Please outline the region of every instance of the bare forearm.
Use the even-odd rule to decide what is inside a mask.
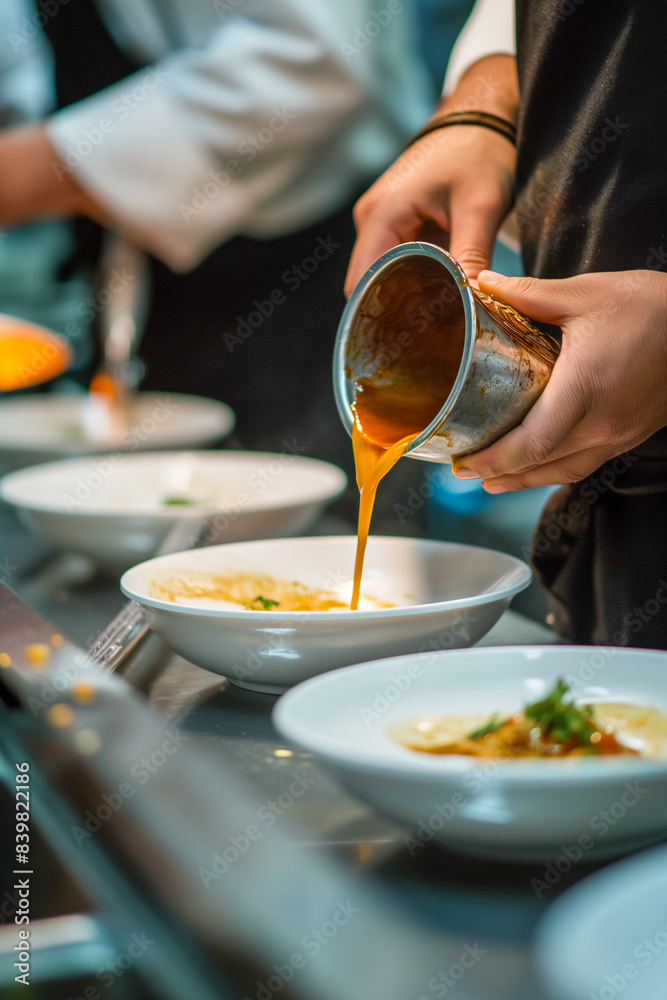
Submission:
[[[346,290],[349,295],[365,271],[377,257],[398,243],[423,239],[447,247],[473,281],[481,269],[489,267],[497,230],[511,206],[515,164],[515,151],[512,138],[476,123],[454,124],[418,138],[360,199],[354,210],[358,236],[349,267]],[[451,112],[472,111],[495,115],[515,124],[518,116],[519,96],[515,59],[505,54],[481,58],[465,72],[452,95],[445,99],[434,116],[436,120]]]
[[[72,174],[61,162],[49,139],[44,123],[11,128],[0,133],[0,226],[7,227],[44,218],[59,218],[86,213],[100,220],[104,214],[102,206],[82,188]]]
[[[516,125],[519,108],[519,89],[515,57],[502,54],[488,56],[479,60],[466,70],[453,92],[443,99],[434,117],[453,112],[464,111],[482,111],[497,115]]]

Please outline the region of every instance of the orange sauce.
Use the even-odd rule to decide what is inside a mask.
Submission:
[[[364,557],[377,487],[380,481],[405,453],[409,445],[435,419],[454,385],[462,359],[465,337],[465,322],[461,296],[455,284],[438,262],[423,258],[417,260],[408,258],[387,272],[387,280],[378,282],[360,304],[346,347],[346,374],[354,380],[353,425],[352,437],[360,504],[353,590],[350,608],[357,611]]]
[[[117,385],[109,375],[104,372],[98,372],[92,379],[88,390],[92,393],[100,395],[112,400],[116,399],[117,393]]]
[[[390,733],[399,743],[414,751],[436,755],[458,755],[497,758],[536,757],[545,758],[582,756],[587,754],[606,755],[637,755],[638,751],[619,742],[613,732],[608,732],[594,723],[595,727],[589,741],[574,737],[561,743],[546,734],[535,735],[534,722],[526,719],[522,712],[508,718],[497,730],[480,737],[474,737],[467,733],[462,733],[454,738],[447,732],[458,720],[437,719],[419,720],[409,723],[399,723],[390,728]],[[445,734],[441,739],[439,730]]]
[[[385,448],[377,444],[364,435],[355,415],[355,421],[352,435],[357,481],[360,491],[360,502],[354,574],[353,590],[350,605],[350,610],[357,610],[359,601],[364,558],[377,488],[380,481],[404,454],[408,446],[416,435],[408,435]]]
[[[350,610],[358,609],[364,558],[378,484],[405,453],[409,445],[434,419],[448,395],[457,373],[462,347],[461,334],[439,344],[413,336],[398,359],[388,356],[370,377],[361,377],[356,381],[355,400],[351,407],[353,415],[352,437],[357,483],[360,490],[360,502],[353,588]]]
[[[333,611],[346,610],[347,606],[335,592],[322,588],[309,587],[297,581],[282,581],[266,575],[246,573],[236,573],[227,576],[203,571],[184,570],[186,571],[163,571],[151,580],[150,595],[158,599],[178,603],[208,599],[237,605],[246,610],[258,612],[269,611],[276,614],[297,611]],[[376,608],[391,607],[388,603],[370,598],[371,604]]]
[[[0,391],[9,391],[28,387],[57,377],[67,369],[71,361],[71,352],[67,345],[54,335],[24,327],[18,324],[13,330],[10,325],[7,331],[0,329]]]

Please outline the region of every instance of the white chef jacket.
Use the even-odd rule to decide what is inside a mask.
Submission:
[[[477,0],[452,50],[448,63],[443,92],[447,94],[451,93],[466,70],[476,62],[485,57],[498,54],[516,55],[515,4],[515,0]]]
[[[443,90],[444,95],[451,94],[466,70],[479,60],[491,55],[502,54],[516,56],[516,19],[515,0],[477,0],[454,45],[448,61]],[[498,234],[498,240],[516,256],[514,261],[505,257],[499,267],[505,267],[505,273],[522,274],[518,260],[521,250],[513,211],[505,220]]]
[[[277,237],[311,224],[333,211],[380,172],[429,114],[428,81],[419,61],[411,0],[126,0],[96,0],[108,28],[125,53],[149,65],[123,81],[54,114],[48,121],[49,136],[66,168],[105,205],[115,226],[175,269],[190,269],[218,244],[238,234],[259,238]]]

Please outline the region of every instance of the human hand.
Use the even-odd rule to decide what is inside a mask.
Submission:
[[[667,423],[667,275],[661,272],[639,270],[586,274],[559,280],[505,277],[486,271],[479,275],[479,287],[536,320],[560,325],[563,332],[562,350],[546,388],[520,425],[489,447],[456,461],[454,471],[459,478],[482,478],[487,492],[497,493],[530,487],[580,481],[608,460],[640,444]]]
[[[426,240],[449,249],[471,279],[476,278],[479,271],[489,266],[497,230],[510,209],[516,150],[508,140],[488,129],[479,126],[459,125],[439,130],[424,137],[406,150],[402,155],[357,202],[354,213],[358,236],[351,259],[346,284],[348,297],[367,268],[383,253],[400,243],[416,240]]]
[[[444,246],[458,259],[469,278],[475,279],[480,270],[489,266],[497,230],[511,207],[516,154],[513,144],[506,138],[484,127],[466,124],[446,127],[430,133],[411,145],[359,200],[354,213],[358,236],[348,270],[345,293],[349,296],[368,267],[383,253],[402,242],[423,240]],[[509,56],[495,55],[479,60],[464,74],[455,91],[441,106],[438,116],[457,111],[474,110],[487,111],[514,122],[518,113],[519,95],[515,60]]]

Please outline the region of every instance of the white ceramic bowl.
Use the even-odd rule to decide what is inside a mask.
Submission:
[[[522,647],[492,647],[397,658],[365,664],[308,681],[280,699],[273,718],[281,734],[329,763],[343,783],[361,798],[409,825],[413,852],[429,839],[436,839],[461,852],[518,861],[539,860],[550,863],[557,879],[559,870],[568,870],[578,850],[584,859],[612,856],[654,842],[667,834],[667,762],[630,757],[574,758],[567,760],[486,760],[456,755],[429,755],[405,749],[390,738],[386,730],[391,723],[421,716],[511,713],[549,688],[559,675],[571,678],[577,696],[585,700],[627,701],[667,709],[667,653],[632,649],[564,646],[530,646]],[[547,892],[551,877],[545,865]]]
[[[243,572],[267,574],[278,580],[295,580],[312,587],[330,589],[349,602],[356,544],[356,536],[302,538],[219,546],[157,558],[127,571],[121,581],[122,591],[142,605],[146,618],[176,651],[189,660],[250,689],[275,692],[326,671],[373,657],[415,652],[432,644],[436,648],[472,645],[494,625],[514,595],[528,585],[531,575],[528,565],[504,553],[463,545],[406,538],[369,537],[361,593],[402,605],[390,608],[353,611],[290,612],[234,610],[219,610],[204,600],[197,606],[172,603],[151,597],[149,587],[157,572],[167,569],[212,571],[221,574]]]
[[[119,572],[153,555],[175,524],[205,515],[211,518],[206,540],[221,542],[281,536],[304,531],[318,516],[326,504],[346,488],[346,475],[334,465],[285,453],[213,451],[177,453],[163,452],[126,455],[119,453],[43,464],[10,473],[0,481],[0,497],[17,509],[29,526],[42,532],[56,545],[88,555],[109,571]],[[196,503],[180,506],[165,504],[166,499],[197,499]]]
[[[100,452],[106,449],[86,439],[83,428],[83,414],[87,399],[86,394],[68,393],[49,393],[22,396],[0,400],[0,460],[13,469],[42,462]],[[114,450],[129,452],[194,448],[214,443],[228,435],[235,425],[234,412],[223,403],[208,398],[174,393],[158,393],[140,392],[132,400],[130,408],[130,431]]]
[[[664,1000],[667,995],[667,846],[660,846],[610,866],[584,879],[557,899],[538,926],[537,945],[538,963],[548,995],[558,1000],[579,1000],[592,997],[598,1000],[612,1000],[621,992],[624,1000]]]

